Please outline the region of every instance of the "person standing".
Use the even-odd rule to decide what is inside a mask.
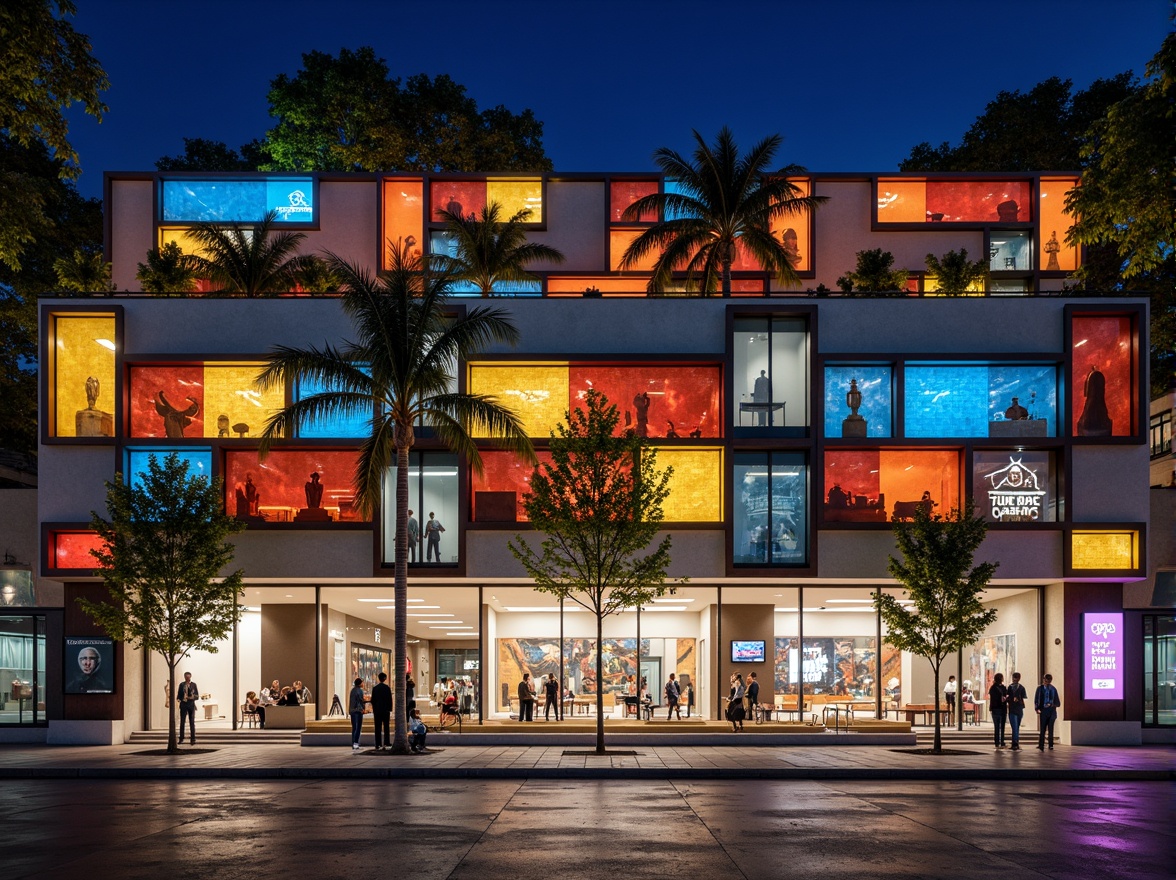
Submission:
[[[411,508],[408,512],[407,528],[409,559],[410,563],[416,563],[419,544],[419,523],[413,515]]]
[[[378,675],[378,682],[372,689],[370,702],[373,716],[375,749],[390,748],[391,744],[390,731],[390,719],[393,702],[393,695],[390,686],[386,684],[387,674],[381,671]]]
[[[435,519],[435,513],[430,511],[428,520],[425,525],[425,530],[427,543],[426,556],[426,562],[432,561],[441,562],[439,545],[441,532],[442,533],[446,530],[439,520]]]
[[[747,713],[754,719],[757,706],[760,686],[759,686],[756,672],[749,673],[746,691],[747,707]]]
[[[1019,741],[1019,734],[1027,698],[1027,693],[1024,687],[1020,682],[1021,676],[1020,672],[1013,672],[1011,684],[1007,688],[1008,721],[1011,729],[1012,739],[1011,750],[1020,750]]]
[[[415,694],[415,682],[412,678],[411,673],[406,673],[405,691],[406,709],[407,713],[411,716],[412,712],[416,707]]]
[[[664,694],[668,709],[667,718],[668,722],[674,714],[677,714],[678,720],[681,720],[681,714],[679,705],[679,701],[681,690],[676,678],[675,673],[670,673],[664,689]]]
[[[365,711],[365,697],[362,678],[357,677],[354,681],[349,696],[348,704],[352,730],[352,748],[353,752],[360,750],[360,738],[362,726],[362,721]]]
[[[196,701],[199,697],[199,686],[193,681],[191,672],[185,672],[183,682],[179,685],[176,696],[180,711],[180,721],[178,742],[183,743],[185,719],[187,718],[190,736],[190,744],[195,746],[195,715]]]
[[[1057,717],[1057,711],[1060,706],[1060,698],[1057,690],[1052,684],[1052,675],[1046,673],[1042,680],[1042,684],[1036,689],[1034,699],[1034,707],[1038,715],[1039,735],[1038,750],[1045,750],[1048,731],[1048,747],[1051,751],[1054,746],[1054,728]]]
[[[996,673],[988,693],[989,711],[994,728],[994,745],[997,750],[1005,748],[1005,730],[1008,711],[1007,700],[1008,690],[1003,683],[1003,673]]]
[[[948,726],[952,726],[956,708],[957,681],[955,675],[949,675],[949,679],[944,686],[944,702],[946,703],[948,712],[947,721]]]
[[[524,673],[522,681],[518,685],[517,692],[519,707],[519,722],[529,722],[533,721],[533,715],[535,695],[535,691],[532,683],[530,679],[530,673]]]
[[[549,675],[544,685],[545,701],[545,721],[549,721],[551,712],[554,709],[556,717],[556,721],[560,721],[560,691],[559,684],[554,675]]]
[[[687,714],[687,719],[691,718],[692,710],[695,704],[693,683],[691,681],[687,680],[685,687]]]

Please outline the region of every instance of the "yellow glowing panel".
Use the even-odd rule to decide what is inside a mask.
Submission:
[[[532,438],[547,439],[557,425],[564,422],[569,405],[569,372],[566,364],[520,365],[513,364],[477,365],[469,366],[469,393],[491,395],[501,404],[513,410],[521,420],[525,431]]]
[[[542,183],[540,179],[520,180],[487,180],[487,202],[496,201],[503,206],[503,219],[507,219],[519,211],[526,210],[530,212],[525,221],[529,223],[543,223]]]
[[[939,290],[937,277],[933,275],[929,275],[924,277],[924,292],[929,294],[938,295]],[[975,280],[968,286],[967,291],[971,294],[982,294],[986,288],[983,280]]]
[[[699,449],[657,448],[657,468],[663,469],[670,465],[675,469],[670,482],[670,494],[663,506],[664,518],[666,522],[723,522],[723,458],[721,449]]]
[[[792,214],[776,218],[772,223],[772,233],[777,239],[782,241],[786,249],[792,254],[793,268],[800,273],[812,269],[811,226],[811,213],[806,210],[799,214]],[[808,197],[811,193],[811,181],[807,179],[790,179],[796,190],[794,194],[798,197]]]
[[[203,255],[203,249],[189,236],[187,228],[160,228],[159,233],[159,248],[170,242],[175,242],[185,255]]]
[[[1066,194],[1078,185],[1077,177],[1061,178],[1042,178],[1040,187],[1039,208],[1040,227],[1038,260],[1041,271],[1075,271],[1078,267],[1078,248],[1066,244],[1065,240],[1074,219],[1064,212]]]
[[[242,363],[226,365],[206,365],[204,369],[204,409],[203,420],[205,437],[218,437],[222,426],[227,425],[231,437],[259,437],[269,417],[285,406],[285,393],[281,386],[262,393],[256,386],[254,380],[264,365],[260,363]],[[225,415],[227,422],[220,417]]]
[[[1136,532],[1076,532],[1072,535],[1071,556],[1071,565],[1074,570],[1122,570],[1138,568]]]
[[[879,179],[877,183],[877,217],[879,223],[927,223],[926,192],[926,182],[921,180]]]
[[[115,406],[115,318],[111,315],[57,315],[53,320],[52,381],[54,400],[52,435],[59,437],[112,437]],[[98,384],[89,383],[90,393],[96,392],[94,404],[89,404],[87,384],[91,378]]]
[[[621,230],[614,230],[609,233],[610,251],[610,265],[613,271],[620,271],[620,261],[629,245],[642,232],[631,230],[627,231]],[[638,271],[647,272],[652,271],[654,265],[661,252],[655,248],[639,263],[627,271]]]
[[[420,256],[424,224],[423,181],[419,179],[389,179],[384,181],[383,204],[383,226],[384,268],[389,266],[388,249],[391,243],[406,242]]]

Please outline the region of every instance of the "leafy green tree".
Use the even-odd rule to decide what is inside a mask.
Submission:
[[[973,290],[977,284],[982,292],[989,276],[989,265],[985,260],[969,261],[967,250],[962,247],[959,252],[951,250],[939,258],[929,252],[926,256],[925,262],[928,272],[936,278],[938,293],[949,296],[961,296]]]
[[[670,559],[671,537],[666,535],[652,554],[642,556],[660,529],[673,468],[657,471],[656,453],[647,440],[630,433],[617,437],[618,411],[601,392],[589,390],[584,407],[566,412],[566,421],[550,437],[551,463],[535,468],[523,505],[535,530],[545,535],[539,553],[519,534],[509,542],[509,548],[535,582],[535,589],[581,605],[596,617],[597,754],[605,753],[604,733],[602,648],[604,618],[640,606],[677,589],[665,582]]]
[[[0,67],[0,142],[6,150],[44,145],[55,159],[53,172],[62,179],[75,180],[80,172],[78,157],[68,139],[68,123],[64,110],[77,102],[100,121],[107,109],[99,94],[110,86],[105,73],[91,54],[89,39],[75,31],[66,19],[77,14],[72,0],[0,0],[0,45],[4,46],[3,63]],[[52,197],[45,192],[48,184],[29,170],[6,163],[0,171],[0,264],[15,270],[21,269],[21,254],[52,221],[46,200]]]
[[[183,138],[185,152],[176,156],[163,156],[155,162],[156,170],[168,172],[185,171],[212,172],[246,172],[258,170],[259,157],[257,141],[245,145],[238,151],[227,146],[224,142],[198,138]]]
[[[86,250],[75,248],[70,256],[58,258],[54,263],[54,268],[60,289],[80,293],[111,292],[114,288],[111,278],[112,269],[111,264],[105,261],[100,251]]]
[[[93,512],[92,527],[104,543],[92,552],[109,593],[109,601],[78,600],[81,607],[110,637],[143,651],[159,654],[168,666],[168,693],[176,693],[175,671],[178,663],[194,651],[217,652],[218,643],[229,635],[244,608],[237,602],[243,588],[240,569],[222,577],[221,572],[232,562],[234,547],[228,539],[245,525],[224,514],[221,478],[210,481],[203,475],[190,475],[188,463],[172,452],[160,462],[155,455],[149,455],[147,471],[140,473],[138,486],[118,475],[106,485],[107,520]],[[178,752],[174,698],[169,713],[168,752]]]
[[[136,279],[140,282],[143,292],[162,294],[187,293],[197,289],[197,272],[191,256],[185,255],[179,245],[173,241],[168,241],[161,248],[149,250],[146,255],[147,263],[137,263]]]
[[[368,515],[380,505],[383,482],[390,467],[395,466],[396,529],[395,540],[395,631],[394,654],[395,712],[393,752],[408,752],[406,704],[402,684],[406,673],[409,453],[415,443],[414,425],[427,425],[447,448],[464,456],[476,472],[481,473],[481,458],[473,436],[485,436],[533,462],[533,449],[516,415],[489,396],[452,392],[453,366],[473,356],[489,343],[517,343],[518,332],[503,310],[476,307],[455,318],[445,298],[451,279],[444,273],[424,271],[420,260],[403,244],[391,248],[391,268],[378,279],[361,267],[329,254],[331,268],[343,282],[342,307],[354,322],[358,341],[307,349],[280,347],[272,349],[257,382],[264,390],[306,378],[329,390],[297,400],[267,421],[262,436],[262,454],[292,427],[341,415],[358,415],[371,419],[371,435],[361,443],[354,482],[358,507]]]
[[[1137,90],[1137,83],[1130,71],[1107,79],[1097,80],[1085,90],[1073,94],[1071,80],[1051,77],[1024,93],[1018,90],[999,92],[955,146],[945,141],[936,148],[925,142],[917,144],[899,165],[900,170],[933,172],[954,171],[1068,171],[1081,169],[1080,148],[1083,133],[1115,103]]]
[[[542,125],[528,109],[517,115],[499,106],[480,112],[464,87],[443,74],[431,79],[424,73],[402,80],[390,77],[387,63],[368,46],[354,51],[342,48],[337,57],[316,50],[302,55],[303,67],[292,77],[280,73],[270,84],[270,114],[278,120],[259,147],[264,158],[260,170],[405,171],[547,171],[552,167],[542,148]]]
[[[895,295],[905,295],[908,276],[907,269],[893,269],[894,257],[890,252],[878,248],[857,252],[855,269],[838,278],[836,283],[843,292],[849,294],[864,294],[879,293]]]
[[[234,225],[215,223],[200,223],[189,229],[189,236],[201,250],[200,254],[190,256],[196,272],[216,285],[218,291],[255,297],[291,291],[296,286],[298,274],[307,263],[307,258],[297,253],[306,236],[303,232],[275,231],[276,212],[271,211],[258,223],[248,229]]]
[[[874,603],[888,632],[887,640],[898,649],[927,659],[932,667],[935,695],[940,694],[940,669],[947,656],[973,644],[996,618],[996,609],[984,607],[980,597],[999,564],[986,562],[973,566],[974,554],[984,541],[987,527],[982,517],[975,516],[970,498],[963,509],[953,509],[946,518],[921,505],[916,508],[914,521],[893,524],[894,534],[902,560],[890,556],[888,568],[892,576],[901,583],[912,604],[905,606],[894,596],[879,590],[874,593]],[[942,751],[941,720],[936,711],[933,748],[936,753]]]
[[[441,269],[451,274],[455,281],[471,283],[485,296],[493,295],[495,284],[538,282],[539,278],[526,270],[528,264],[541,261],[559,264],[566,258],[559,250],[544,244],[527,242],[526,222],[530,212],[523,209],[507,220],[502,220],[502,205],[491,200],[482,210],[480,215],[473,213],[468,215],[443,210],[438,213],[447,226],[445,232],[456,252],[456,258],[438,254],[434,257]]]
[[[633,240],[619,262],[622,270],[634,269],[651,253],[659,254],[647,288],[652,294],[668,290],[675,271],[686,270],[688,285],[708,294],[720,289],[724,297],[731,293],[731,267],[740,245],[782,284],[797,286],[801,283],[783,243],[772,235],[773,221],[815,210],[826,197],[805,196],[786,178],[804,173],[802,166],[790,165],[770,171],[772,160],[783,139],[775,134],[754,145],[747,155],[741,155],[730,128],[722,127],[713,145],[708,145],[697,131],[692,132],[696,142],[692,161],[665,147],[654,152],[654,160],[667,179],[675,182],[678,192],[655,193],[637,200],[624,211],[623,218],[631,221],[647,215],[665,218],[649,227]]]

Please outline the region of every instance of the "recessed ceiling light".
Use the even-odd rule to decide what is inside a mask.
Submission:
[[[455,617],[454,614],[439,613],[435,612],[423,613],[413,613],[409,612],[406,616],[413,617]]]

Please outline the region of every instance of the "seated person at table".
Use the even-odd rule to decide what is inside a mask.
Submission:
[[[425,751],[425,741],[427,732],[427,728],[422,720],[418,709],[413,709],[411,713],[408,725],[410,733],[410,750],[415,753],[420,753]]]
[[[302,681],[295,681],[293,685],[293,690],[297,695],[301,704],[309,703],[313,701],[313,697],[311,691],[303,685]]]
[[[268,688],[263,688],[261,692],[261,701],[263,705],[267,705],[276,704],[281,695],[281,688],[278,680],[273,680],[271,684]]]
[[[439,717],[444,715],[459,716],[459,708],[457,695],[452,690],[445,695],[442,705],[439,708]]]
[[[265,708],[257,694],[253,691],[247,692],[245,704],[247,713],[256,714],[261,729],[265,729]]]
[[[297,693],[290,687],[284,687],[281,692],[281,696],[278,701],[278,705],[283,706],[296,706],[300,705]]]

